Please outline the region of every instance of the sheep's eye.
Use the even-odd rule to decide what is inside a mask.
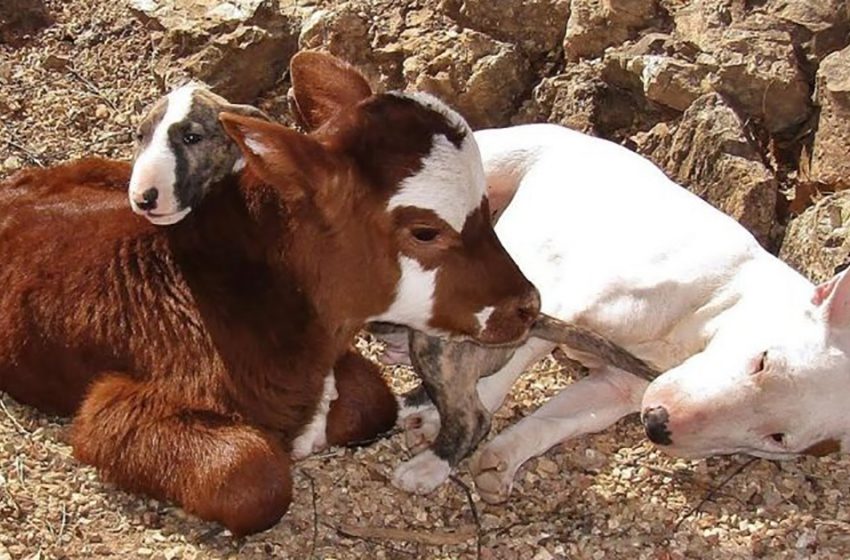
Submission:
[[[189,132],[183,135],[183,143],[186,145],[192,145],[197,143],[202,140],[202,136],[198,134]]]
[[[140,130],[139,130],[135,132],[135,138],[136,142],[140,143],[143,141],[144,137],[144,133]]]
[[[418,241],[425,243],[434,242],[439,236],[439,230],[435,228],[423,227],[418,227],[411,230],[411,235]]]
[[[785,433],[774,433],[769,435],[769,437],[775,442],[779,444],[784,444],[785,437]]]

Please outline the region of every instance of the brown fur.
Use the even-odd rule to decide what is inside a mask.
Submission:
[[[412,170],[380,170],[381,153],[355,155],[338,147],[357,137],[368,138],[376,127],[400,146],[426,144],[421,140],[400,140],[412,134],[434,135],[428,128],[391,129],[389,123],[358,117],[367,102],[337,109],[336,124],[313,138],[270,123],[233,114],[221,114],[221,122],[247,158],[247,169],[212,186],[200,206],[179,224],[161,229],[127,211],[125,190],[131,168],[121,163],[88,159],[52,169],[27,172],[0,188],[0,348],[0,388],[19,400],[52,412],[75,415],[71,437],[76,455],[123,488],[179,503],[202,518],[221,522],[237,535],[260,531],[277,522],[291,501],[290,454],[292,442],[314,418],[327,372],[339,365],[340,401],[331,412],[331,439],[336,443],[386,430],[394,415],[395,403],[373,369],[346,352],[362,322],[390,308],[400,274],[394,217],[385,211],[392,188],[374,177],[400,177]],[[349,89],[363,78],[348,69],[322,82]],[[534,289],[523,279],[494,277],[524,294]],[[495,271],[503,272],[507,254],[484,251]],[[409,154],[397,154],[385,167],[411,160]],[[327,73],[340,71],[332,64],[325,65]],[[408,111],[422,112],[424,108],[406,105]]]

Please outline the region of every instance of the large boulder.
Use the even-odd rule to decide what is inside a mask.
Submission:
[[[631,126],[635,118],[636,106],[626,90],[610,86],[602,77],[602,67],[598,62],[582,61],[581,63],[569,65],[563,73],[543,80],[534,88],[530,99],[525,102],[512,120],[513,124],[522,124],[542,122],[557,123],[579,131],[605,137],[615,136],[617,131]]]
[[[633,139],[638,151],[653,160],[673,179],[740,222],[767,248],[773,248],[778,186],[774,175],[763,163],[758,147],[751,139],[748,128],[743,119],[716,92],[697,99],[676,124],[661,123],[646,133],[637,134]]]
[[[847,153],[850,148],[850,46],[843,50],[830,55],[823,60],[817,73],[815,101],[820,107],[818,126],[813,145],[810,175],[812,179],[833,189],[850,189],[850,158]]]
[[[572,0],[570,13],[563,45],[566,58],[571,61],[601,55],[607,47],[621,43],[633,36],[637,30],[647,27],[656,20],[658,7],[655,0]]]
[[[763,7],[764,11],[786,22],[790,25],[795,36],[795,42],[801,46],[814,61],[819,61],[831,52],[840,49],[848,44],[848,32],[850,32],[850,3],[846,0],[768,0]]]
[[[788,225],[779,256],[783,260],[815,282],[823,282],[850,262],[850,190],[825,197],[794,220]]]
[[[499,41],[488,35],[471,29],[460,28],[444,13],[426,6],[413,6],[402,12],[374,7],[372,12],[364,11],[357,3],[345,2],[316,12],[308,18],[302,30],[299,42],[302,48],[319,48],[341,57],[362,69],[370,80],[383,88],[402,89],[432,93],[459,110],[474,127],[505,126],[515,111],[521,96],[531,88],[532,76],[528,59],[516,46]]]
[[[734,25],[723,32],[712,52],[717,61],[718,68],[714,85],[715,90],[729,97],[748,114],[761,120],[768,131],[775,133],[802,123],[808,119],[811,111],[810,97],[811,93],[807,77],[799,65],[791,35],[787,32],[773,26],[771,19],[753,18],[739,25]]]
[[[659,33],[649,33],[633,44],[627,44],[622,47],[609,50],[603,60],[603,80],[615,86],[632,90],[651,102],[680,112],[685,110],[700,96],[713,90],[710,79],[716,66],[712,64],[713,59],[707,63],[700,56],[700,52],[691,44],[682,42],[667,34]]]
[[[442,5],[443,9],[454,19],[466,27],[483,32],[498,40],[515,44],[524,52],[534,57],[553,51],[559,47],[564,37],[570,12],[570,0],[519,0],[496,2],[489,0],[446,0]]]
[[[0,43],[15,43],[27,36],[37,31],[50,23],[50,18],[43,0],[3,0],[0,4]]]
[[[206,83],[222,95],[237,102],[250,102],[278,82],[297,46],[298,24],[293,16],[282,12],[276,0],[129,0],[133,12],[160,36],[162,47],[169,50],[182,61],[178,68],[159,68],[162,74],[183,74]]]
[[[811,113],[811,89],[797,50],[799,46],[794,27],[779,16],[764,9],[748,11],[746,4],[740,0],[694,0],[669,6],[674,26],[673,36],[682,44],[693,44],[700,53],[695,62],[700,70],[709,72],[710,89],[722,93],[746,114],[762,122],[769,132],[777,133],[806,122]],[[684,68],[688,75],[693,75],[693,68]]]

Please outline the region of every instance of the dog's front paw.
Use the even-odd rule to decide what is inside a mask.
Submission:
[[[513,465],[509,454],[503,452],[496,446],[488,445],[472,458],[470,464],[470,470],[474,477],[477,490],[482,499],[488,503],[495,504],[506,502],[511,492],[513,481],[517,468]]]

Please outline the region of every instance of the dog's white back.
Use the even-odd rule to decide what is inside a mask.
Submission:
[[[490,502],[506,499],[515,472],[523,462],[565,439],[604,428],[630,412],[642,411],[648,437],[672,453],[689,456],[743,452],[774,458],[850,448],[850,421],[842,414],[850,381],[850,311],[850,277],[841,274],[819,288],[763,249],[741,225],[670,180],[650,161],[616,144],[553,125],[540,124],[476,132],[493,200],[497,206],[508,204],[495,228],[503,244],[542,295],[542,312],[592,328],[666,373],[650,384],[614,368],[595,367],[593,375],[569,386],[537,411],[492,440],[471,464],[481,496]],[[500,405],[518,374],[553,348],[549,343],[531,339],[502,370],[478,383],[482,402],[493,410]],[[434,430],[435,417],[427,415],[421,430]]]

